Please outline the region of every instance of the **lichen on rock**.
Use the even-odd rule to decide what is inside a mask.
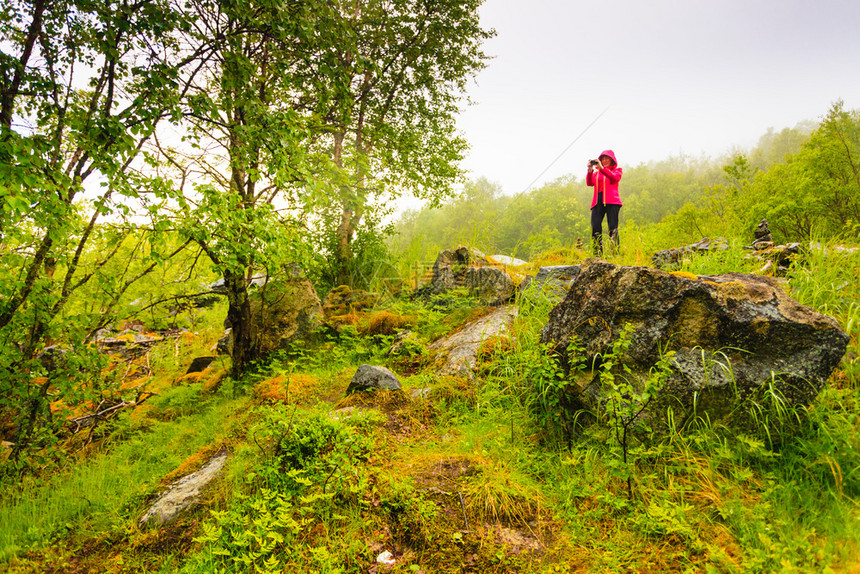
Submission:
[[[542,331],[541,341],[556,348],[564,368],[577,359],[590,364],[609,353],[623,328],[631,326],[631,344],[624,357],[625,375],[641,387],[662,355],[672,350],[671,373],[660,396],[653,400],[648,412],[664,417],[667,407],[672,409],[676,423],[692,416],[708,416],[712,421],[724,416],[737,400],[769,388],[780,395],[788,407],[808,405],[815,397],[845,353],[848,337],[833,319],[801,305],[784,293],[773,278],[735,273],[691,279],[648,268],[616,266],[597,258],[585,262],[564,300],[551,312],[549,321]],[[597,369],[588,381],[580,381],[580,394],[572,404],[595,411],[600,409],[600,383]],[[568,357],[568,346],[573,337],[584,349],[585,357]]]

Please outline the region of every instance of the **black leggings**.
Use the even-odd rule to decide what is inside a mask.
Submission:
[[[603,249],[602,236],[602,222],[605,215],[606,217],[609,230],[610,239],[617,248],[620,244],[618,233],[618,222],[621,205],[613,204],[604,205],[600,200],[591,211],[592,240],[595,254],[602,254]]]

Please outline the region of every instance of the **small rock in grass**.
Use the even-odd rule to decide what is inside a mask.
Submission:
[[[401,386],[397,376],[387,368],[379,366],[373,366],[366,364],[362,364],[358,369],[351,381],[346,391],[347,395],[360,391],[371,390],[400,390]]]

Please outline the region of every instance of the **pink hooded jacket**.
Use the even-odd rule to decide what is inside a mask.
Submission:
[[[597,159],[607,155],[612,161],[613,165],[609,168],[601,167],[597,174],[589,170],[586,177],[586,184],[595,188],[591,208],[593,209],[597,204],[599,191],[603,193],[603,204],[608,204],[623,205],[618,190],[618,183],[622,176],[622,170],[618,165],[614,152],[611,150],[604,150]]]

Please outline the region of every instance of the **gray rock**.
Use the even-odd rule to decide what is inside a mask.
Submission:
[[[504,265],[513,266],[519,266],[526,265],[528,262],[520,259],[505,255],[498,254],[496,255],[489,256],[489,259],[496,262]]]
[[[766,261],[765,265],[757,272],[760,274],[772,274],[775,276],[785,276],[794,262],[803,256],[803,250],[800,243],[791,243],[787,245],[782,245],[774,246],[772,242],[759,242],[752,246],[753,251],[745,257]]]
[[[490,337],[507,333],[518,312],[518,308],[511,306],[504,306],[496,309],[491,313],[468,324],[454,334],[434,342],[428,346],[428,350],[439,354],[441,358],[438,372],[443,375],[461,376],[469,379],[473,378],[477,360],[477,353],[483,341]]]
[[[689,279],[649,268],[616,266],[594,258],[584,263],[565,300],[554,309],[541,334],[541,342],[552,345],[566,368],[570,363],[568,344],[574,337],[583,348],[581,359],[590,365],[609,352],[625,325],[632,328],[630,347],[622,360],[629,372],[617,372],[640,389],[663,352],[674,351],[671,370],[661,395],[652,399],[645,416],[663,418],[670,407],[678,424],[690,416],[708,416],[712,422],[726,416],[741,397],[756,397],[772,389],[789,405],[808,405],[816,396],[846,351],[848,337],[833,319],[801,305],[786,295],[773,278],[735,273]],[[584,408],[597,412],[602,408],[599,370],[577,378],[579,395],[570,399],[570,408]]]
[[[848,247],[840,245],[832,246],[825,245],[818,241],[811,241],[808,246],[810,250],[824,254],[828,254],[834,252],[838,253],[851,254],[858,252],[860,248],[854,247]]]
[[[271,281],[252,295],[251,304],[251,314],[252,320],[251,333],[252,337],[258,339],[260,351],[265,353],[284,348],[293,343],[311,338],[313,334],[322,324],[322,306],[310,280],[300,277],[289,277]],[[217,353],[232,355],[233,339],[231,326],[225,323],[226,331],[216,346]]]
[[[160,496],[140,519],[138,524],[141,528],[151,524],[157,526],[169,523],[200,500],[200,496],[205,487],[217,478],[227,461],[228,455],[227,450],[222,450],[199,470],[182,478],[175,482]]]
[[[511,300],[516,292],[516,288],[510,275],[500,269],[492,267],[470,267],[465,270],[464,278],[472,296],[476,296],[484,303],[490,305],[499,305]]]
[[[860,250],[860,248],[859,248],[840,246],[833,246],[833,250],[840,253],[847,253],[852,254]]]
[[[432,277],[428,283],[419,287],[417,295],[438,295],[459,287],[466,287],[466,269],[488,263],[482,253],[476,249],[463,246],[459,246],[455,249],[445,249],[439,253],[433,267]]]
[[[447,249],[440,252],[434,264],[431,280],[417,288],[413,296],[432,298],[458,288],[467,288],[472,296],[478,297],[482,303],[489,305],[499,305],[512,299],[516,292],[512,276],[490,260],[481,251],[460,245],[457,249]]]
[[[529,276],[520,284],[519,289],[520,294],[525,293],[530,289],[538,289],[553,302],[559,302],[563,299],[571,285],[580,272],[581,265],[571,265],[546,266],[539,269],[537,274],[533,277]]]
[[[250,287],[261,287],[271,280],[272,280],[267,274],[263,273],[253,276],[248,283]],[[216,294],[223,295],[227,293],[227,290],[225,282],[223,278],[220,278],[208,286],[210,291]]]
[[[227,328],[215,345],[215,349],[216,353],[229,356],[232,355],[233,346],[233,342],[232,328]]]
[[[202,356],[194,358],[187,371],[186,370],[186,374],[201,372],[210,366],[211,364],[217,358],[214,356]]]
[[[682,247],[669,249],[656,252],[652,257],[652,261],[657,268],[670,267],[679,264],[684,257],[691,254],[702,253],[706,253],[713,250],[718,250],[722,251],[728,249],[728,244],[724,238],[719,238],[711,239],[706,237],[696,243]]]
[[[93,336],[93,340],[100,341],[104,339],[113,338],[111,329],[107,328],[102,328],[97,330]]]
[[[538,284],[544,283],[550,281],[555,281],[563,284],[564,288],[569,288],[572,283],[579,275],[581,268],[580,264],[570,265],[549,266],[541,267],[534,278],[534,282]]]
[[[149,338],[143,335],[142,332],[143,328],[139,326],[135,326],[135,328],[126,329],[120,332],[114,339],[125,336],[132,336],[134,342],[140,342],[148,340]]]
[[[772,247],[773,238],[771,233],[766,219],[762,219],[754,231],[754,237],[755,239],[753,243],[754,248],[758,244],[763,242],[767,243],[771,243]]]
[[[385,367],[363,364],[358,369],[352,379],[346,391],[347,395],[360,391],[373,390],[401,390],[400,382],[395,374]]]

